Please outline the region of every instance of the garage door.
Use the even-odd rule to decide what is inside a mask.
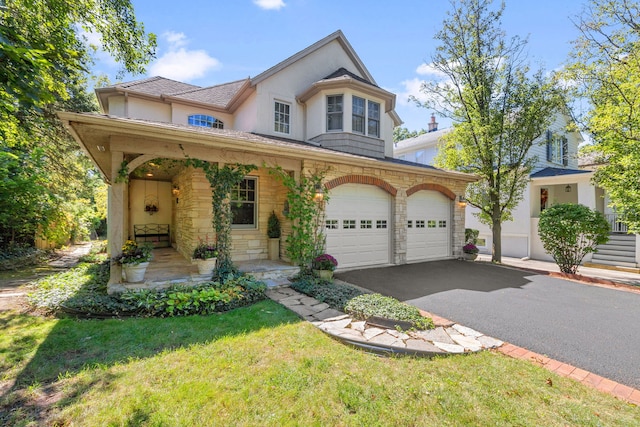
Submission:
[[[434,191],[419,191],[407,198],[407,261],[419,261],[445,258],[451,255],[451,218],[450,211],[451,201],[441,193]]]
[[[391,208],[391,195],[376,186],[356,184],[343,184],[331,190],[330,199],[326,208],[326,244],[327,252],[337,258],[340,267],[353,267],[377,265],[389,263],[390,256]]]

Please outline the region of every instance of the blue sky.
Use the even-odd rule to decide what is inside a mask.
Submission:
[[[137,19],[145,25],[145,30],[158,36],[157,58],[148,68],[147,76],[159,75],[202,86],[207,86],[254,76],[337,30],[341,29],[380,87],[397,94],[397,112],[410,130],[426,128],[431,112],[406,101],[410,94],[419,95],[419,82],[430,77],[422,72],[438,44],[433,35],[440,29],[451,3],[447,0],[231,0],[224,1],[194,0],[182,3],[166,0],[132,0]],[[548,71],[561,67],[571,48],[571,42],[578,34],[571,20],[581,12],[585,0],[507,0],[502,25],[508,36],[516,35],[529,38],[529,58],[532,66],[541,65]],[[114,81],[117,67],[111,60],[101,57],[94,67],[95,73],[105,73]],[[143,76],[125,76],[126,82]],[[440,120],[441,128],[449,124]]]

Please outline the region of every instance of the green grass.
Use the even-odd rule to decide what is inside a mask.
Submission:
[[[568,425],[640,425],[640,409],[524,362],[491,352],[435,359],[381,358],[340,344],[272,301],[264,302],[218,315],[159,319],[95,320],[47,319],[12,313],[0,313],[0,372],[3,372],[0,403],[0,425],[158,425],[169,426],[232,425],[236,426],[327,425],[428,425],[523,425],[563,426]],[[546,385],[550,377],[554,386]]]

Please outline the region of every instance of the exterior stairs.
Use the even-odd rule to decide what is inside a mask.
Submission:
[[[592,257],[591,263],[594,264],[633,269],[640,268],[636,262],[636,234],[630,234],[610,233],[609,241],[605,244],[597,246],[597,250]]]

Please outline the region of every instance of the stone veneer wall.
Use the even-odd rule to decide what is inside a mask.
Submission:
[[[327,170],[324,183],[335,180],[385,186],[388,192],[391,186],[396,192],[393,202],[393,264],[406,264],[407,214],[407,191],[415,190],[417,186],[426,189],[439,188],[450,196],[457,196],[464,193],[466,183],[455,179],[424,176],[417,173],[407,173],[389,170],[361,167],[344,164],[304,161],[302,173],[309,174],[322,170]],[[175,248],[189,260],[199,237],[203,239],[208,236],[210,240],[215,237],[211,222],[212,209],[211,204],[211,190],[203,172],[191,167],[180,172],[174,179],[173,185],[180,187],[179,203],[175,205],[175,223],[172,227],[175,232]],[[268,238],[266,234],[268,218],[271,212],[275,211],[281,221],[282,231],[280,250],[281,259],[287,260],[285,256],[285,241],[291,230],[291,222],[282,214],[287,191],[283,185],[269,174],[268,169],[261,168],[248,175],[258,177],[258,228],[248,230],[236,229],[232,230],[232,260],[237,261],[267,259]],[[464,243],[465,208],[452,199],[452,248],[453,256],[461,256]]]

